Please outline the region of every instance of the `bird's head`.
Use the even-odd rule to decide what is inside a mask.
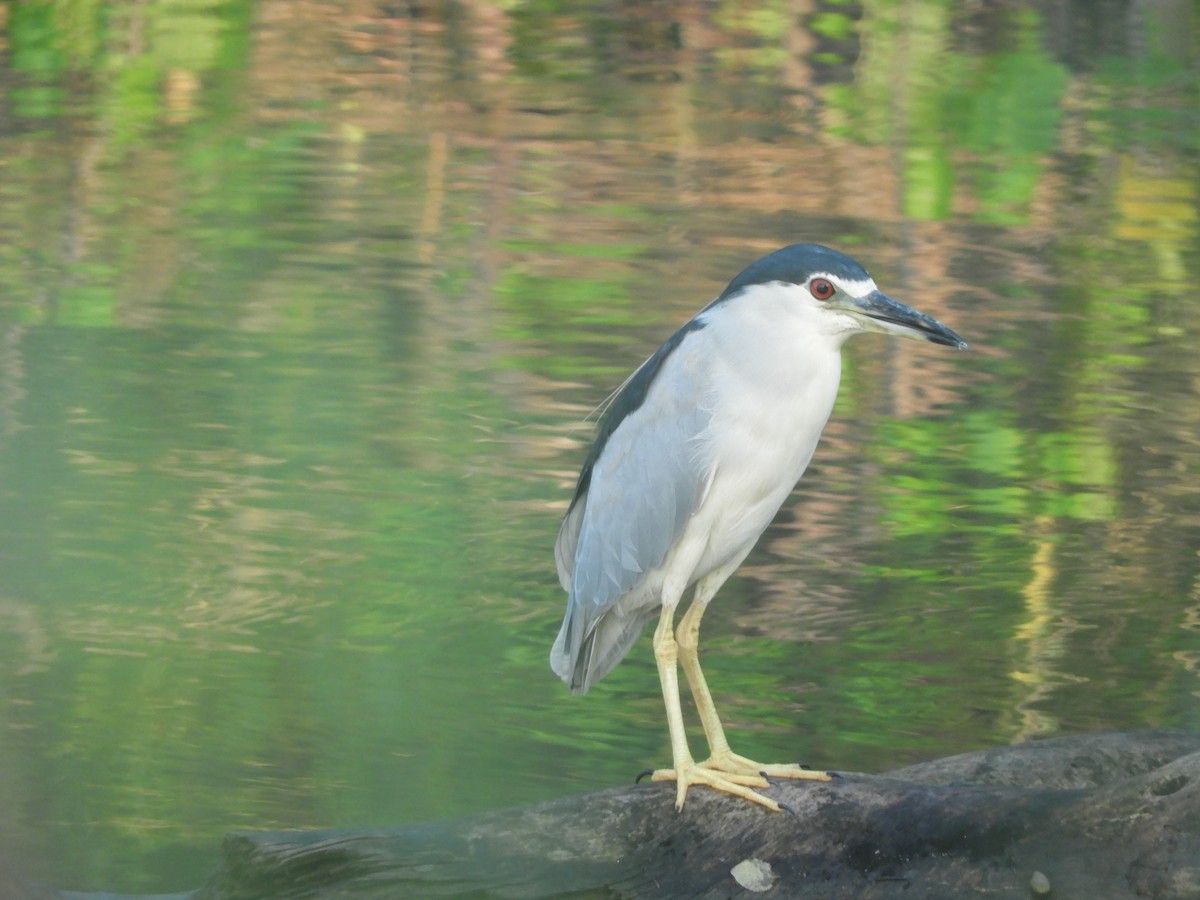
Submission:
[[[963,349],[968,344],[952,330],[935,319],[881,292],[861,264],[838,251],[816,244],[794,244],[765,256],[749,266],[733,280],[713,305],[748,296],[758,290],[782,287],[789,292],[789,301],[799,305],[799,311],[831,332],[847,334],[866,331],[889,333]]]

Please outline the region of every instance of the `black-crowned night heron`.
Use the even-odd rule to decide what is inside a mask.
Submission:
[[[573,499],[560,530],[555,549],[559,578],[568,595],[566,615],[551,654],[551,668],[580,695],[614,669],[655,613],[660,615],[653,641],[672,748],[672,768],[655,771],[652,779],[677,782],[676,807],[682,809],[689,785],[704,784],[778,811],[778,804],[753,789],[768,787],[768,776],[826,780],[831,776],[794,764],[763,765],[732,753],[697,658],[700,618],[720,587],[743,561],[804,472],[834,404],[840,377],[842,344],[849,336],[868,331],[895,334],[960,348],[967,344],[942,323],[881,293],[865,269],[854,260],[825,246],[797,243],[754,262],[640,366],[617,392],[582,468]],[[688,680],[710,750],[709,759],[696,763],[687,744],[680,703],[677,662]],[[688,588],[694,588],[692,603],[674,630],[674,613]]]

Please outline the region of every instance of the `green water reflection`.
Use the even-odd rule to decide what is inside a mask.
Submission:
[[[19,859],[24,876],[69,888],[162,891],[199,885],[229,829],[367,826],[448,816],[619,784],[667,756],[656,674],[645,642],[587,699],[570,698],[545,661],[563,607],[550,552],[591,427],[583,420],[624,375],[751,258],[794,239],[833,242],[863,258],[884,287],[951,324],[974,344],[966,355],[864,337],[848,348],[842,395],[810,474],[706,619],[707,666],[741,753],[851,770],[882,770],[933,756],[1069,731],[1200,725],[1200,363],[1196,314],[1200,12],[1183,0],[1136,12],[1108,0],[1074,23],[1042,17],[1039,5],[946,2],[623,4],[619,10],[553,2],[419,4],[82,3],[22,0],[0,18],[0,599],[0,859]]]

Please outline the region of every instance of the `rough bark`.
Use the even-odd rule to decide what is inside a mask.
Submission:
[[[777,815],[702,788],[692,789],[682,815],[673,809],[674,785],[644,784],[448,821],[366,831],[323,831],[233,834],[224,843],[222,864],[195,900],[247,900],[251,898],[540,897],[653,897],[720,898],[752,895],[759,888],[766,897],[869,898],[1049,897],[1194,899],[1200,896],[1200,733],[1159,731],[1061,738],[978,752],[916,765],[880,776],[846,775],[833,783],[777,782],[770,794],[791,810]]]

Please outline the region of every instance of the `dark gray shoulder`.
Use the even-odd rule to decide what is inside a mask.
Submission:
[[[609,439],[625,418],[641,407],[651,386],[665,361],[691,332],[702,329],[706,324],[699,318],[693,318],[678,330],[645,362],[640,366],[614,399],[601,421],[596,438],[583,464],[571,505],[571,509],[586,492],[590,483],[592,471]]]

